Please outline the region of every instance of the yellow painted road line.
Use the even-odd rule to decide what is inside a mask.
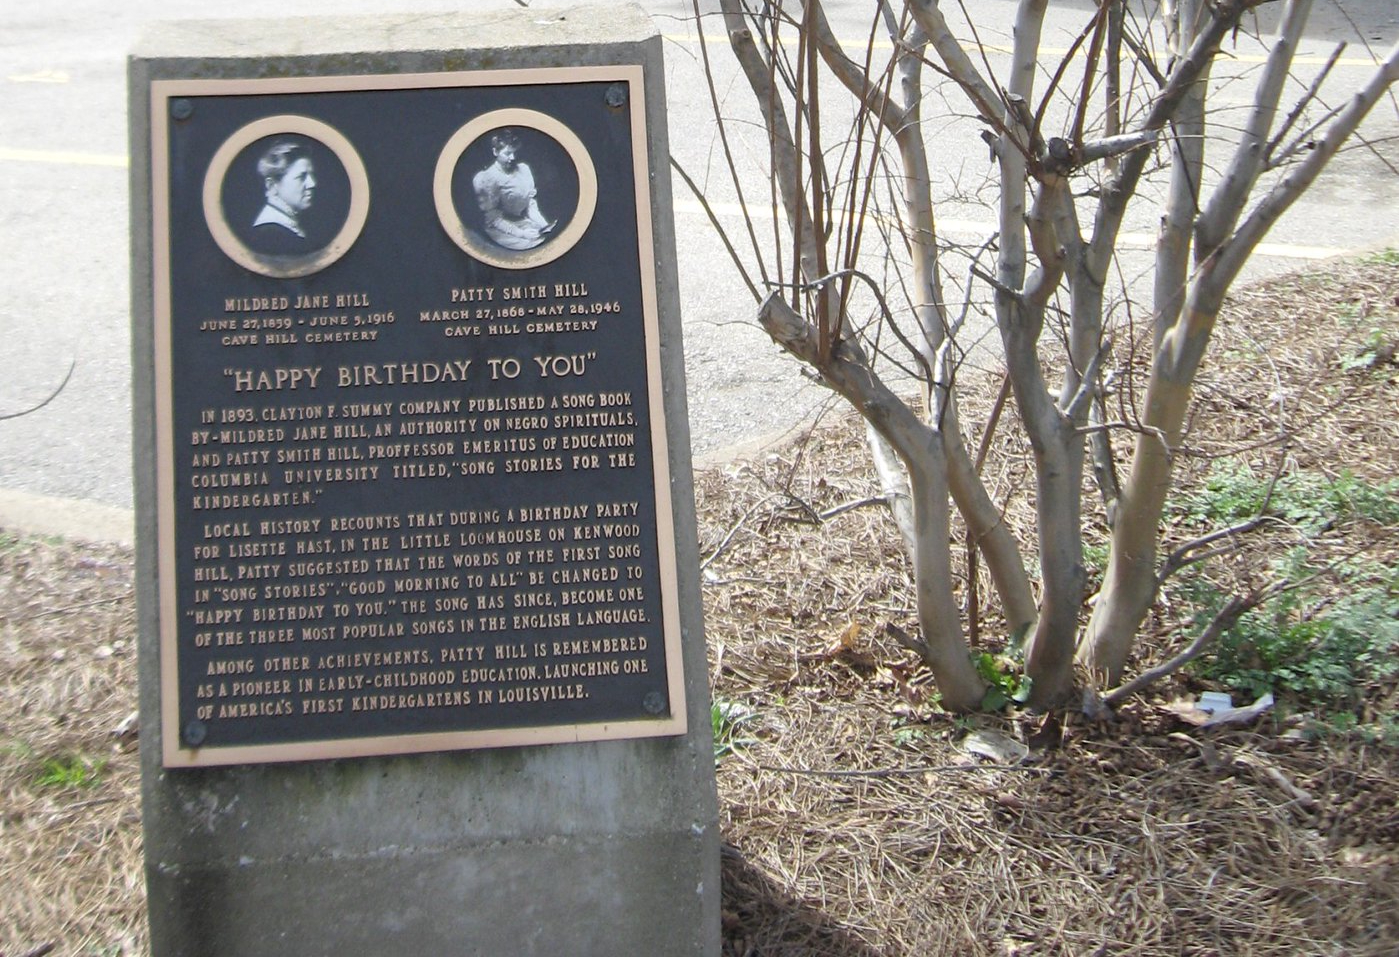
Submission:
[[[70,81],[70,76],[66,71],[58,70],[41,70],[31,73],[10,75],[6,77],[7,81],[15,83],[36,83],[65,84]]]
[[[1255,254],[1276,258],[1315,261],[1344,255],[1353,251],[1342,247],[1308,246],[1279,243],[1259,243]],[[996,230],[991,222],[939,217],[936,222],[939,234],[945,236],[962,236],[979,239],[989,236]],[[1126,232],[1119,236],[1119,248],[1142,250],[1154,250],[1157,242],[1155,234]],[[693,200],[677,200],[674,204],[676,214],[707,215],[702,204]],[[729,202],[709,203],[716,215],[727,217],[739,216],[742,211],[740,204]],[[774,210],[753,207],[753,217],[773,218]]]
[[[128,158],[122,155],[58,151],[24,150],[0,147],[0,161],[124,168],[128,166]],[[1258,254],[1272,257],[1305,260],[1318,260],[1346,254],[1348,250],[1344,248],[1267,243],[1261,243],[1257,249]],[[943,218],[938,220],[939,230],[946,234],[961,234],[981,237],[991,234],[995,227],[988,222]],[[1155,247],[1155,237],[1148,233],[1123,233],[1120,244],[1128,248],[1150,249]],[[703,206],[695,200],[680,200],[675,202],[674,209],[677,214],[706,215]],[[738,216],[743,210],[738,203],[710,203],[714,213],[723,216]],[[773,211],[756,207],[751,210],[755,216],[773,217]]]
[[[130,164],[127,156],[115,154],[103,154],[68,151],[29,150],[0,147],[0,161],[24,162],[46,164],[91,166],[125,168]]]
[[[1266,53],[1230,53],[1225,51],[1220,53],[1218,62],[1224,63],[1231,62],[1253,65],[1266,63],[1267,57]],[[1352,57],[1340,57],[1336,62],[1336,67],[1373,68],[1380,62],[1378,57]],[[1293,64],[1299,66],[1324,66],[1329,60],[1329,55],[1298,54],[1293,57]],[[856,61],[867,47],[867,40],[841,41],[841,47]],[[663,34],[664,39],[674,42],[696,44],[700,39],[699,34]],[[1011,47],[991,44],[985,44],[980,48],[983,53],[990,55],[1010,55],[1013,51]],[[1046,48],[1039,50],[1041,58],[1061,58],[1069,54],[1069,48]],[[706,33],[703,38],[705,42],[727,48],[729,41],[727,35]],[[893,50],[893,44],[887,41],[874,41],[873,50]],[[974,52],[975,47],[968,45],[968,53]]]

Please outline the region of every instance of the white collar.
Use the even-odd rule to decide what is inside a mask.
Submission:
[[[297,220],[286,211],[275,206],[269,200],[259,213],[254,223],[254,227],[269,224],[274,224],[285,228],[302,238],[306,238],[305,234],[299,226]]]

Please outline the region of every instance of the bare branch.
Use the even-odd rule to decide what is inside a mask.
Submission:
[[[870,369],[858,346],[848,339],[837,343],[823,366],[818,366],[818,331],[775,293],[766,299],[759,310],[759,321],[776,342],[819,371],[824,381],[840,394],[887,440],[907,468],[914,514],[914,576],[921,631],[928,650],[923,659],[933,671],[948,707],[955,710],[973,710],[979,703],[986,684],[972,666],[962,634],[956,600],[952,593],[949,537],[947,464],[943,439],[936,428],[922,422]]]
[[[928,646],[922,641],[916,638],[900,627],[892,622],[887,622],[885,627],[886,632],[905,648],[915,653],[921,658],[926,659],[929,653]]]
[[[1124,4],[1113,2],[1105,3],[1107,10],[1106,59],[1104,80],[1105,106],[1104,131],[1109,140],[1121,133],[1122,119],[1121,66],[1121,51],[1125,34],[1124,27]],[[1109,169],[1116,168],[1113,159],[1117,154],[1108,154]]]
[[[830,28],[822,3],[817,0],[806,0],[811,16],[812,31],[819,53],[835,77],[892,133],[906,124],[905,111],[888,98],[887,92],[869,81],[869,63],[858,64],[846,56]]]
[[[700,34],[700,50],[711,107],[714,114],[726,165],[735,188],[740,206],[746,209],[744,190],[732,152],[727,133],[727,124],[722,121],[718,95],[714,85],[712,66],[709,59],[708,43],[701,29]],[[756,299],[760,298],[752,281],[737,259],[726,233],[716,222],[712,211],[690,178],[672,161],[672,166],[680,171],[692,191],[705,206],[705,210],[729,249],[731,257],[740,270]],[[759,245],[752,217],[745,214],[743,218],[760,276],[766,285],[768,279],[766,264]],[[703,23],[698,0],[691,0],[697,22]]]
[[[1207,98],[1210,63],[1201,69],[1200,80],[1182,94],[1177,111],[1171,120],[1169,185],[1158,235],[1153,290],[1153,344],[1158,347],[1167,331],[1174,327],[1182,314],[1189,274],[1192,231],[1198,222],[1203,174],[1206,127],[1205,103]],[[1189,39],[1191,27],[1188,10],[1181,10],[1177,26],[1183,38]]]
[[[760,301],[762,296],[744,265],[731,241],[727,231],[721,224],[703,192],[678,162],[672,156],[670,165],[681,177],[702,207],[743,280],[755,301]],[[744,221],[749,224],[751,237],[751,217],[745,216]],[[759,255],[760,266],[763,261]]]
[[[1197,222],[1195,232],[1197,258],[1205,258],[1222,242],[1237,221],[1264,166],[1265,145],[1276,115],[1284,84],[1288,77],[1296,48],[1302,37],[1313,0],[1287,0],[1286,5],[1261,76],[1256,83],[1254,103],[1229,168]]]
[[[1019,289],[1005,284],[999,279],[978,265],[973,263],[969,270],[972,275],[1003,295],[1019,301],[1022,294]]]
[[[1270,516],[1260,514],[1251,519],[1197,538],[1178,547],[1167,557],[1157,577],[1156,585],[1158,592],[1170,577],[1185,568],[1221,554],[1237,551],[1237,545],[1221,549],[1209,549],[1214,543],[1246,534],[1275,520]]]
[[[1154,145],[1159,140],[1161,131],[1157,129],[1146,129],[1127,134],[1105,137],[1084,143],[1076,149],[1074,156],[1075,165],[1080,166],[1103,159],[1110,159],[1135,150]]]
[[[873,278],[863,271],[851,268],[818,278],[804,285],[806,289],[825,285],[836,279],[847,277],[859,279],[866,285],[874,296],[882,317],[895,336],[913,355],[922,369],[922,377],[931,382],[933,378],[933,366],[926,354],[915,345],[902,331],[896,322],[880,287]]]
[[[871,496],[846,502],[828,509],[819,513],[819,519],[824,522],[849,512],[870,507],[888,507],[888,500],[882,496]]]
[[[899,531],[907,552],[911,559],[917,546],[912,499],[907,478],[891,445],[868,421],[866,425],[867,442],[881,487],[882,499],[888,506],[895,525]]]
[[[793,255],[799,264],[796,270],[803,277],[821,276],[826,271],[821,265],[825,247],[812,225],[812,211],[806,206],[806,195],[801,176],[803,153],[797,146],[795,138],[800,136],[802,113],[799,109],[795,136],[779,93],[775,85],[775,53],[765,61],[756,44],[739,0],[720,0],[732,48],[759,104],[770,141],[773,185],[780,197],[793,237]]]
[[[986,239],[968,259],[968,265],[965,286],[970,287],[972,279],[985,274],[979,264],[981,257],[994,248],[999,237],[998,233]],[[949,337],[956,337],[964,326],[971,310],[972,300],[970,296],[964,296],[962,303],[962,307],[957,319],[952,323],[948,331]]]
[[[1003,110],[1000,96],[981,75],[949,28],[936,0],[909,0],[909,10],[939,55],[951,76],[967,94],[982,117],[989,122],[999,124]]]
[[[1373,106],[1399,78],[1399,43],[1396,43],[1362,89],[1353,95],[1346,107],[1319,140],[1315,149],[1260,202],[1231,236],[1220,245],[1214,257],[1214,267],[1201,277],[1196,300],[1205,306],[1219,301],[1256,246],[1280,217],[1314,181],[1347,139],[1353,134]]]
[[[1224,633],[1234,626],[1242,616],[1278,592],[1284,583],[1280,583],[1260,592],[1255,591],[1245,596],[1233,596],[1185,650],[1168,661],[1144,672],[1132,680],[1114,689],[1103,696],[1102,701],[1110,707],[1139,692],[1156,681],[1173,673],[1199,656]]]
[[[1096,16],[1090,25],[1092,30],[1092,38],[1089,52],[1084,68],[1083,79],[1070,140],[1075,145],[1081,143],[1086,121],[1086,116],[1093,86],[1093,80],[1109,28],[1108,10],[1116,4],[1101,1]],[[1075,46],[1082,41],[1076,39]]]
[[[1064,416],[1072,421],[1078,421],[1081,415],[1086,414],[1087,404],[1099,394],[1099,372],[1103,356],[1111,353],[1112,345],[1110,341],[1101,344],[1100,348],[1093,354],[1086,369],[1082,373],[1079,389],[1063,409]]]
[[[1280,156],[1275,162],[1273,155],[1282,141],[1305,111],[1308,106],[1317,96],[1321,86],[1332,71],[1346,47],[1346,43],[1338,43],[1325,64],[1315,77],[1303,96],[1298,100],[1264,151],[1265,161],[1271,168],[1284,158]],[[1335,114],[1334,110],[1328,112],[1323,122],[1328,120]],[[1295,152],[1295,144],[1286,153]],[[1304,134],[1299,140],[1305,138],[1308,134]]]
[[[1259,0],[1220,0],[1213,6],[1209,22],[1199,31],[1186,55],[1177,62],[1138,129],[1142,132],[1162,129],[1173,120],[1182,101],[1206,72],[1216,56],[1223,40],[1236,26],[1244,11],[1256,4]],[[1106,186],[1096,216],[1091,244],[1094,275],[1103,275],[1109,258],[1115,246],[1128,201],[1135,192],[1150,154],[1143,149],[1126,154],[1116,174]]]
[[[1122,40],[1132,53],[1138,65],[1142,67],[1159,87],[1165,87],[1168,81],[1166,74],[1162,73],[1157,66],[1151,53],[1134,37],[1124,31]]]
[[[1049,0],[1019,0],[1016,13],[1011,67],[1006,99],[1014,108],[1016,96],[1021,100],[1020,108],[1024,111],[1020,119],[1027,134],[1035,133],[1035,125],[1026,105],[1032,96],[1035,75],[1037,71],[1041,35]]]

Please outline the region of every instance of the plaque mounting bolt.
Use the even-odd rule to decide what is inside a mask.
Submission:
[[[665,705],[664,697],[658,692],[653,691],[647,694],[644,698],[642,703],[645,710],[650,714],[657,715],[663,712]]]
[[[194,111],[194,105],[188,98],[178,98],[171,101],[171,114],[175,119],[180,121],[189,119],[192,115]]]
[[[627,103],[628,99],[628,92],[627,85],[623,83],[615,83],[609,86],[605,95],[605,101],[608,106],[615,109],[619,109]]]
[[[198,747],[203,743],[207,736],[207,727],[202,721],[196,720],[191,720],[184,726],[183,737],[186,744],[192,747]]]

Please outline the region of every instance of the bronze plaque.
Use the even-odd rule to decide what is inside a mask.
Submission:
[[[685,718],[640,66],[528,71],[152,83],[153,182],[163,737],[166,766],[193,766],[683,734]]]

